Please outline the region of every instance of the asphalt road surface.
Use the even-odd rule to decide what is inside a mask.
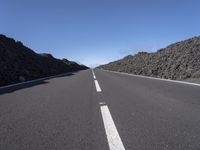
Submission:
[[[153,79],[127,75],[99,70],[87,70],[74,73],[68,75],[21,85],[4,89],[0,89],[0,150],[126,150],[200,150],[200,86]]]

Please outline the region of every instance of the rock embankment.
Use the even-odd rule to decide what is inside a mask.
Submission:
[[[173,44],[168,46],[168,47],[161,49],[154,53],[140,52],[134,56],[130,55],[120,60],[104,65],[97,67],[104,69],[109,70],[129,73],[139,75],[149,76],[170,79],[179,80],[183,80],[193,78],[200,78],[200,37],[195,37],[190,39]]]
[[[4,35],[0,35],[0,86],[16,83],[48,76],[55,75],[72,71],[76,71],[81,70],[88,69],[88,67],[69,61],[66,63],[65,59],[63,60],[58,59],[54,58],[51,54],[42,53],[44,54],[38,54],[29,48],[23,45],[23,43],[7,37]]]

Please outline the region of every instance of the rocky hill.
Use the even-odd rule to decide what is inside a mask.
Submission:
[[[179,80],[183,80],[191,78],[200,78],[200,37],[195,37],[190,39],[173,44],[168,46],[168,47],[161,49],[154,53],[140,52],[134,56],[130,55],[120,60],[104,65],[97,67],[99,68],[109,70],[129,73],[133,74],[149,76],[170,79]]]
[[[16,83],[20,82],[48,76],[55,75],[72,71],[76,71],[81,70],[88,69],[88,67],[69,61],[65,59],[61,60],[55,58],[50,54],[38,54],[34,52],[34,51],[23,45],[23,43],[7,37],[4,35],[0,35],[0,86],[5,85]]]

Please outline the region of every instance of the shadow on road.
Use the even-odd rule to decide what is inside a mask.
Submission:
[[[16,91],[19,90],[26,88],[28,88],[39,85],[43,84],[47,84],[50,82],[46,80],[53,79],[63,77],[71,76],[74,75],[75,71],[74,73],[68,73],[63,75],[59,75],[54,77],[50,77],[45,79],[41,79],[40,81],[40,79],[36,81],[30,81],[27,83],[25,82],[17,85],[13,85],[12,87],[12,85],[9,87],[0,87],[0,95],[6,94],[7,93],[11,93]]]

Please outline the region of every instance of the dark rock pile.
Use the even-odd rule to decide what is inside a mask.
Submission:
[[[120,60],[104,65],[97,67],[103,69],[122,72],[125,72],[133,74],[149,76],[162,78],[179,80],[183,80],[191,78],[200,78],[200,37],[195,37],[190,39],[173,44],[163,49],[161,49],[154,53],[140,52],[134,56],[130,55]]]
[[[62,63],[63,62],[69,66],[70,66],[71,69],[75,68],[79,70],[86,69],[87,69],[89,68],[85,66],[77,63],[73,61],[70,61],[66,59],[62,59]]]
[[[76,71],[85,69],[89,69],[86,66],[80,65],[74,62],[67,61],[69,62],[65,64],[65,61],[54,58],[51,54],[38,54],[36,53],[32,50],[25,46],[20,42],[2,35],[0,35],[0,86],[10,84],[16,83],[20,82],[48,76],[55,75],[72,71]]]

